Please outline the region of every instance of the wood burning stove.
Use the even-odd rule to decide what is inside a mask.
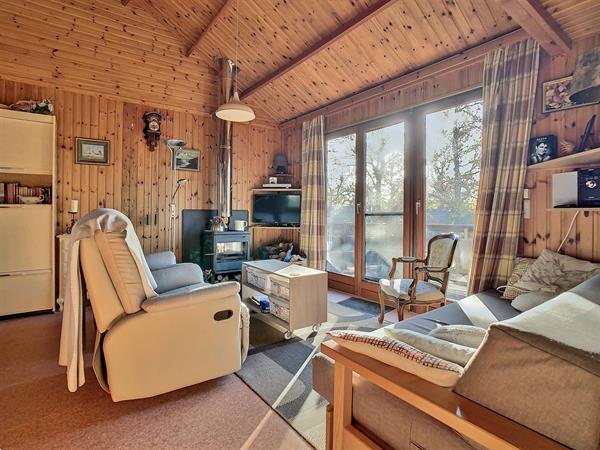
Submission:
[[[221,232],[202,230],[201,246],[202,258],[198,262],[204,270],[209,270],[215,275],[240,272],[242,267],[243,262],[249,260],[250,252],[250,237],[248,231],[227,231]]]

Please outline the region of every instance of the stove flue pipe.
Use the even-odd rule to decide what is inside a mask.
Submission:
[[[232,126],[231,122],[218,119],[218,145],[217,168],[217,214],[227,226],[231,216],[232,194]],[[220,105],[228,102],[233,94],[233,89],[234,71],[237,69],[233,61],[227,58],[218,58],[217,63],[220,70],[218,104]]]

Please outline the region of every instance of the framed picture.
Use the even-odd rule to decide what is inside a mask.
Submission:
[[[588,103],[577,103],[570,98],[571,92],[570,93],[572,76],[569,76],[558,79],[549,81],[543,83],[543,105],[542,112],[547,113],[564,110],[587,105],[595,104],[594,102]]]
[[[546,136],[534,137],[530,139],[528,155],[528,165],[532,165],[551,160],[557,157],[557,137],[554,135],[548,135]]]
[[[174,164],[175,169],[177,170],[200,171],[200,150],[181,148],[175,152],[174,159],[175,159]]]
[[[269,177],[269,184],[277,184],[277,177]]]
[[[110,141],[106,140],[91,139],[85,138],[76,138],[76,163],[81,164],[110,165]]]

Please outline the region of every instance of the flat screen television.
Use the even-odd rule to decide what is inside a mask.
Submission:
[[[297,193],[256,193],[253,197],[253,210],[252,221],[257,224],[267,225],[288,226],[296,226],[300,224],[301,199],[301,195]]]

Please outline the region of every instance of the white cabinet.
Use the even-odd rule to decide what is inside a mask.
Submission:
[[[53,204],[24,205],[20,204],[0,204],[0,316],[47,310],[54,310],[54,240],[56,216],[56,207],[54,203],[56,188],[56,172],[55,117],[6,110],[0,110],[0,182],[15,183],[25,186],[35,185],[52,188]]]
[[[52,246],[53,237],[50,231],[52,227],[52,205],[0,205],[0,256],[0,273],[14,271],[49,269],[52,267]]]
[[[48,310],[53,309],[54,300],[52,295],[53,289],[53,281],[52,270],[47,270],[24,272],[13,272],[0,274],[0,315],[9,315],[21,313]]]
[[[0,171],[5,172],[29,174],[44,174],[51,175],[53,171],[54,153],[49,146],[54,141],[54,117],[13,111],[0,110]]]

